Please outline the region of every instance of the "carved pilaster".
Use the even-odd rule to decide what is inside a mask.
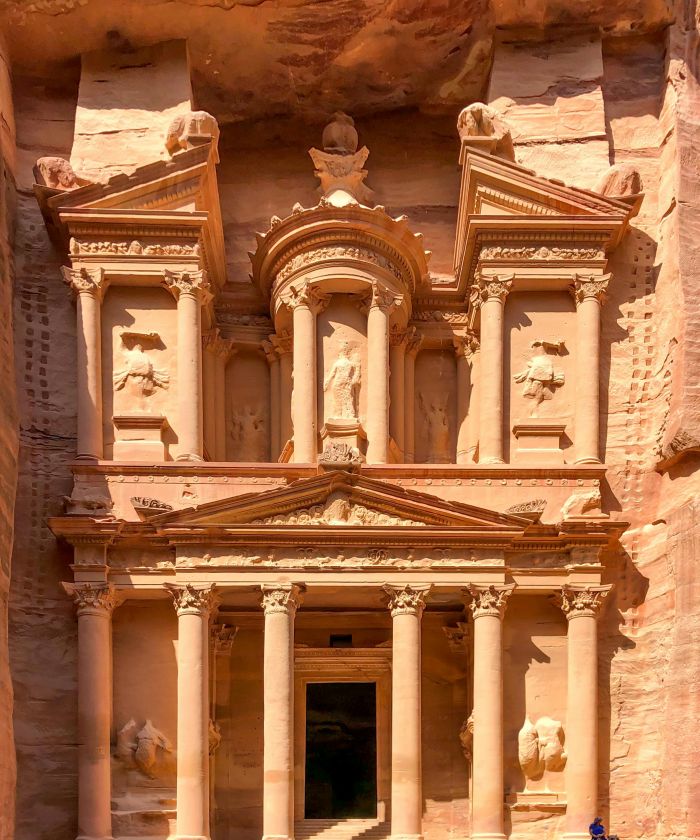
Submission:
[[[228,360],[235,351],[233,340],[224,338],[221,334],[219,329],[215,328],[205,333],[202,338],[202,342],[203,348],[215,356]]]
[[[194,297],[201,303],[205,303],[211,299],[210,285],[206,271],[202,270],[194,271],[186,271],[176,272],[166,269],[164,271],[164,285],[177,300],[181,297],[187,295]]]
[[[294,615],[301,604],[305,587],[297,584],[264,584],[261,586],[262,594],[261,605],[265,614],[284,613]]]
[[[487,615],[503,618],[508,599],[516,587],[513,583],[507,585],[491,585],[487,586],[469,585],[468,589],[471,599],[469,606],[475,619]]]
[[[396,347],[405,346],[409,336],[409,330],[398,325],[394,323],[390,330],[389,341],[391,347]]]
[[[612,589],[612,585],[590,586],[582,586],[564,585],[558,598],[559,605],[568,620],[578,617],[591,617],[596,618],[599,614],[604,600]]]
[[[464,357],[471,364],[474,354],[478,352],[480,348],[479,338],[473,331],[468,330],[462,333],[453,335],[453,343],[456,355],[458,359]]]
[[[577,306],[587,299],[594,299],[601,304],[605,301],[607,288],[611,278],[611,274],[601,276],[576,274],[573,283],[571,287],[571,291]]]
[[[217,608],[219,602],[219,598],[216,592],[216,585],[208,585],[200,586],[192,584],[163,584],[170,593],[178,616],[187,615],[207,615]]]
[[[503,303],[511,290],[514,274],[501,276],[480,276],[475,284],[471,288],[471,292],[470,301],[472,305],[478,307],[488,300],[496,299]]]
[[[415,327],[408,327],[406,331],[406,347],[405,351],[407,356],[415,356],[418,352],[424,340],[423,334],[422,336]]]
[[[81,583],[83,584],[65,583],[64,588],[67,594],[72,596],[77,609],[78,616],[90,613],[109,616],[117,606],[123,602],[123,598],[110,583],[101,584]]]
[[[211,628],[210,633],[212,646],[215,656],[228,656],[231,654],[233,643],[238,631],[238,627],[224,624],[214,624]]]
[[[93,295],[100,300],[104,291],[104,269],[101,267],[94,267],[88,268],[84,267],[78,268],[67,267],[63,266],[61,269],[63,280],[71,289],[76,294],[85,293]]]
[[[426,598],[431,588],[430,584],[410,586],[412,585],[398,586],[387,584],[383,588],[389,599],[389,607],[392,618],[398,615],[414,615],[421,616],[426,604]]]
[[[292,353],[293,345],[293,335],[287,330],[270,335],[269,339],[279,357]]]

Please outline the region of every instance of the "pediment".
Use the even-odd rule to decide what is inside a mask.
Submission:
[[[338,471],[296,481],[284,488],[243,495],[209,503],[193,508],[161,514],[151,518],[150,522],[158,528],[184,528],[253,526],[257,528],[315,527],[324,528],[449,527],[515,533],[523,531],[530,523],[526,518],[501,513],[469,505],[442,500],[432,495],[417,492],[383,481],[367,478],[357,474]]]

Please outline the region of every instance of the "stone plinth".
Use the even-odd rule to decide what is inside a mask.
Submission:
[[[566,427],[565,421],[558,419],[533,418],[516,422],[513,427],[513,433],[517,440],[517,446],[514,460],[523,463],[543,465],[560,465],[564,463],[564,457],[561,445],[561,439]]]
[[[337,443],[342,443],[354,448],[361,453],[363,450],[363,446],[366,441],[366,435],[360,422],[354,419],[338,418],[329,418],[325,423],[321,430],[321,435],[324,450],[328,444]]]
[[[160,415],[131,414],[114,416],[113,420],[116,431],[116,439],[114,445],[114,460],[137,461],[165,461],[166,451],[163,436],[168,426],[166,418]]]

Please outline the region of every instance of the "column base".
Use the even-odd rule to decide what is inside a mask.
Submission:
[[[176,834],[168,836],[168,840],[210,840],[210,836],[200,835],[191,835]]]
[[[589,840],[590,836],[588,830],[583,832],[566,832],[561,835],[561,840]]]
[[[390,840],[423,840],[423,834],[390,834]]]
[[[471,836],[472,840],[506,840],[506,835],[502,833],[472,833]]]
[[[262,836],[262,840],[294,840],[294,836],[284,835],[273,835],[265,834]]]
[[[86,835],[82,834],[77,836],[76,840],[114,840],[114,838],[111,834],[109,835],[101,835],[97,836],[91,835]]]

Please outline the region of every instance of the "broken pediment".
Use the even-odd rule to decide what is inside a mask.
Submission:
[[[297,481],[284,488],[220,500],[197,507],[158,515],[148,518],[153,525],[164,528],[257,526],[384,527],[455,527],[513,533],[520,533],[530,524],[528,519],[459,503],[445,501],[430,495],[413,491],[382,481],[348,473],[330,472],[323,475]]]

